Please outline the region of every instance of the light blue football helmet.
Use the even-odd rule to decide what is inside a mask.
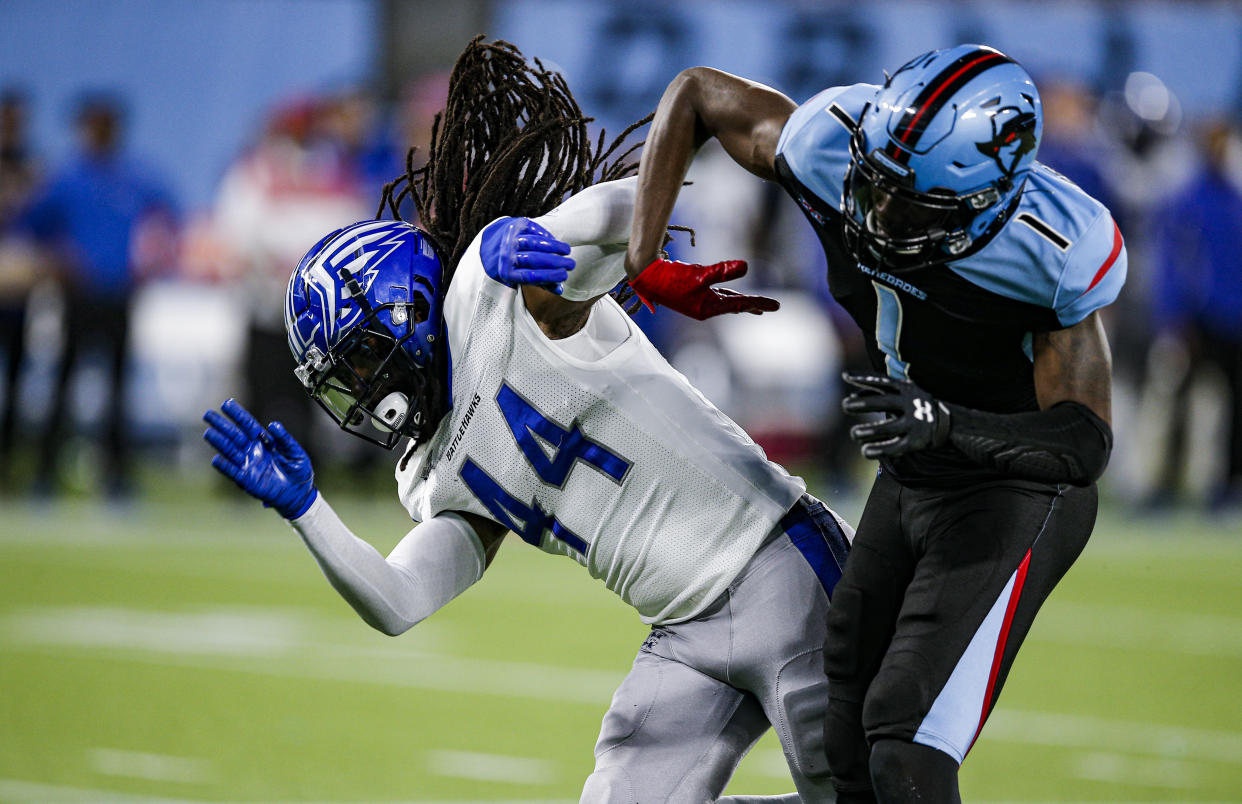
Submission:
[[[1002,52],[982,45],[962,45],[917,56],[888,78],[862,112],[850,144],[850,164],[844,184],[843,205],[846,240],[859,261],[871,256],[891,268],[910,268],[954,260],[985,244],[1009,218],[1034,163],[1042,128],[1042,110],[1036,87],[1025,70]]]
[[[286,294],[285,321],[289,345],[297,365],[294,372],[310,394],[344,430],[390,449],[404,436],[419,442],[430,436],[446,410],[448,360],[442,312],[443,265],[425,232],[402,221],[376,220],[356,223],[330,233],[309,250],[292,274]]]

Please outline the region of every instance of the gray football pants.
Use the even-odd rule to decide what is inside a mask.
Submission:
[[[776,729],[796,787],[805,804],[835,801],[825,757],[823,731],[828,695],[822,656],[829,599],[823,581],[788,534],[782,533],[767,541],[725,593],[698,617],[684,623],[654,628],[642,646],[630,672],[615,693],[595,748],[596,765],[582,792],[581,804],[707,804],[718,799],[742,758],[770,725]]]

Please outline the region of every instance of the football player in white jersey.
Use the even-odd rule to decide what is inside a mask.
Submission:
[[[396,636],[431,614],[480,579],[508,531],[544,552],[569,556],[635,608],[652,629],[604,719],[582,802],[709,802],[718,799],[739,760],[769,726],[775,726],[803,802],[833,801],[822,741],[826,701],[823,650],[829,596],[842,568],[853,532],[666,363],[609,292],[622,281],[635,188],[621,159],[608,166],[585,137],[585,121],[559,75],[528,65],[511,46],[474,41],[455,67],[446,111],[426,165],[385,189],[385,206],[394,213],[411,196],[424,228],[396,220],[366,221],[332,232],[311,249],[291,276],[284,314],[299,379],[342,428],[390,448],[408,438],[396,472],[400,498],[417,524],[386,558],[350,532],[317,489],[307,455],[279,422],[263,427],[233,400],[205,415],[216,468],[291,522],[333,586],[369,625]],[[742,264],[685,267],[687,290],[718,311],[772,310],[771,300],[714,290],[710,284],[745,270]]]

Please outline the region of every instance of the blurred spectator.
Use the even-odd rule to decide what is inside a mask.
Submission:
[[[320,132],[325,141],[337,149],[346,169],[354,173],[361,184],[361,190],[366,198],[372,198],[377,207],[383,185],[394,178],[403,167],[405,154],[392,140],[389,129],[383,125],[378,102],[373,93],[360,87],[338,93],[325,100],[321,117]]]
[[[108,94],[88,94],[79,101],[75,116],[80,151],[33,199],[18,223],[52,254],[65,295],[63,352],[45,430],[35,490],[49,494],[55,489],[59,456],[67,429],[69,381],[82,346],[105,345],[110,369],[103,418],[105,433],[105,484],[110,496],[124,496],[133,489],[124,405],[130,302],[140,277],[136,267],[142,230],[170,229],[176,208],[160,177],[122,152],[124,117],[120,100]],[[164,226],[150,226],[156,219],[164,222]]]
[[[29,293],[37,275],[35,254],[22,240],[3,236],[0,240],[0,346],[5,358],[4,396],[0,422],[0,492],[9,486],[16,425],[19,383],[25,352],[26,318]],[[38,172],[27,138],[27,101],[23,94],[14,90],[0,92],[0,233],[7,230],[36,187]]]
[[[1203,166],[1163,211],[1153,298],[1156,324],[1160,335],[1157,348],[1164,354],[1180,354],[1184,359],[1171,362],[1183,368],[1174,375],[1171,449],[1161,451],[1166,458],[1158,479],[1157,500],[1171,498],[1176,490],[1186,441],[1185,428],[1190,418],[1187,397],[1193,384],[1204,372],[1213,372],[1224,381],[1228,396],[1224,461],[1220,475],[1209,482],[1209,500],[1214,508],[1242,505],[1242,141],[1236,124],[1222,120],[1207,126],[1202,140]],[[1152,378],[1155,383],[1168,378]]]
[[[1147,355],[1154,336],[1152,322],[1154,258],[1160,211],[1188,180],[1196,164],[1193,149],[1181,135],[1182,114],[1179,99],[1157,76],[1142,71],[1129,74],[1121,88],[1112,88],[1089,107],[1094,127],[1094,139],[1103,147],[1099,152],[1104,189],[1096,197],[1107,204],[1125,239],[1130,264],[1126,283],[1115,303],[1102,312],[1113,355],[1113,411],[1115,431],[1133,436],[1117,439],[1108,478],[1110,488],[1125,499],[1136,500],[1148,495],[1153,479],[1150,438],[1156,417],[1148,409],[1153,379],[1148,376]],[[1072,97],[1061,108],[1069,107],[1066,117],[1076,114]],[[1039,159],[1058,158],[1056,150],[1045,157],[1042,144]],[[1061,100],[1054,91],[1053,106]]]
[[[393,117],[391,137],[396,148],[397,164],[391,179],[404,172],[407,155],[413,147],[413,167],[417,169],[425,164],[425,157],[429,147],[436,114],[442,111],[446,103],[449,83],[449,72],[431,72],[414,78],[405,85],[397,102]],[[412,202],[408,198],[400,207],[401,218],[417,224],[417,214]]]
[[[1074,79],[1062,77],[1051,77],[1037,82],[1044,112],[1044,129],[1038,152],[1039,161],[1060,172],[1110,209],[1116,206],[1104,178],[1105,148],[1098,135],[1095,98],[1084,84]]]
[[[366,198],[361,181],[350,165],[339,142],[315,138],[333,129],[323,127],[323,106],[313,99],[300,99],[281,106],[270,117],[260,142],[228,169],[219,189],[215,210],[217,232],[234,265],[249,313],[248,344],[244,352],[245,405],[262,421],[281,420],[313,453],[315,446],[312,428],[313,402],[295,378],[283,321],[284,297],[290,275],[304,253],[321,238],[332,230],[373,217],[378,198]]]
[[[1143,357],[1154,333],[1150,329],[1155,249],[1154,236],[1159,227],[1160,210],[1185,186],[1195,168],[1194,148],[1180,135],[1182,115],[1179,99],[1156,75],[1136,71],[1127,77],[1123,90],[1106,93],[1098,109],[1098,127],[1109,146],[1104,164],[1104,176],[1108,190],[1100,200],[1108,200],[1114,217],[1126,239],[1129,262],[1127,282],[1111,311],[1110,341],[1114,351],[1115,368],[1123,385],[1138,383],[1143,371]]]

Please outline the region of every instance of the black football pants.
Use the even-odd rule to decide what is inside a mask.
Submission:
[[[64,320],[65,343],[57,373],[52,402],[42,441],[38,480],[48,491],[54,486],[60,454],[67,434],[72,428],[69,400],[70,382],[81,350],[100,347],[106,350],[109,386],[103,402],[105,483],[109,488],[120,491],[128,486],[130,473],[129,444],[125,427],[126,417],[124,398],[127,385],[129,317],[129,299],[88,296],[79,290],[67,293]]]
[[[829,764],[842,801],[874,801],[872,745],[881,740],[934,748],[952,758],[952,762],[927,763],[956,790],[955,771],[972,745],[997,698],[1020,645],[1042,603],[1085,546],[1095,520],[1097,501],[1096,487],[1056,486],[1016,480],[997,480],[950,489],[907,488],[882,472],[875,482],[857,530],[852,551],[829,612],[825,658],[830,697],[825,735]]]

